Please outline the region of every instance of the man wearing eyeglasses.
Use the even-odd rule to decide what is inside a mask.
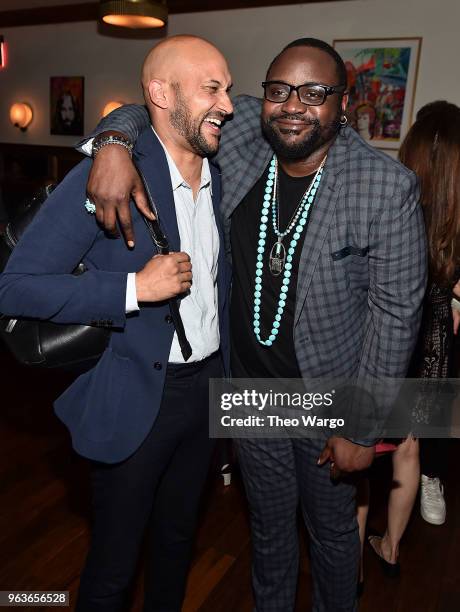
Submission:
[[[237,378],[306,378],[339,377],[358,382],[365,377],[404,377],[416,337],[425,283],[425,242],[415,177],[401,165],[366,144],[356,133],[346,126],[346,71],[342,59],[327,43],[314,39],[298,39],[286,47],[271,63],[264,84],[264,101],[242,95],[234,101],[234,119],[225,126],[217,159],[222,171],[223,189],[221,211],[233,265],[233,283],[231,307],[232,375]],[[250,508],[253,546],[253,584],[257,612],[288,612],[294,609],[298,570],[298,543],[296,517],[299,502],[310,535],[314,612],[355,611],[359,548],[358,530],[355,515],[355,487],[349,479],[331,477],[367,468],[373,460],[375,439],[348,439],[331,436],[327,440],[297,439],[237,439],[236,445]],[[147,211],[141,185],[122,147],[106,146],[96,159],[88,191],[107,230],[115,232],[117,216],[128,244],[134,244],[126,198],[117,194],[133,194],[140,209]],[[146,120],[139,106],[117,111],[99,126],[100,140],[106,137],[104,130],[120,131],[133,141]]]

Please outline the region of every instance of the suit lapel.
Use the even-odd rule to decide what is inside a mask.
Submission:
[[[215,219],[219,237],[219,244],[218,267],[217,279],[219,303],[219,320],[222,320],[222,313],[227,295],[227,285],[229,281],[226,274],[227,264],[225,256],[224,239],[223,227],[220,210],[221,192],[221,179],[219,171],[214,165],[210,163],[210,167],[212,180],[212,199]]]
[[[234,160],[232,160],[232,153],[228,152],[223,174],[224,190],[221,207],[224,223],[225,224],[238,205],[244,197],[252,188],[263,173],[273,154],[271,147],[263,138],[259,138],[254,141],[254,146],[250,147],[245,150],[235,150]]]
[[[340,195],[340,191],[342,183],[340,175],[343,169],[345,156],[347,150],[346,138],[340,133],[330,150],[318,191],[310,213],[310,217],[307,227],[299,264],[294,325],[298,322],[322,248],[324,242],[329,230]]]
[[[220,234],[221,230],[220,206],[221,194],[221,179],[220,174],[218,169],[215,165],[210,162],[209,165],[211,174],[212,184],[212,200],[214,212],[216,219],[216,221]]]
[[[220,279],[219,272],[223,272],[225,265],[225,258],[224,239],[223,228],[220,209],[221,193],[221,179],[219,171],[212,163],[209,164],[212,181],[212,200],[214,215],[219,237],[219,241],[218,272],[218,283]]]
[[[137,141],[133,157],[144,177],[149,191],[156,208],[160,225],[168,240],[171,251],[180,251],[180,240],[169,168],[163,148],[150,126],[143,130]]]

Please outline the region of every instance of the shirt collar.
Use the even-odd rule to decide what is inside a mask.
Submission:
[[[151,126],[154,133],[164,150],[166,157],[169,169],[173,192],[181,186],[190,187],[181,174],[168,150],[156,132],[153,126]],[[210,169],[208,159],[203,159],[200,185],[200,189],[209,186],[212,194],[212,185]]]

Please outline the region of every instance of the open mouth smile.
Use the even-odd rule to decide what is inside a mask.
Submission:
[[[212,133],[217,134],[215,135],[220,135],[221,131],[221,128],[223,121],[219,119],[212,117],[207,117],[203,121]]]

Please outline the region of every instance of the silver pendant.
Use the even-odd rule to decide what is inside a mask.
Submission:
[[[285,247],[282,242],[279,240],[275,242],[271,249],[269,259],[269,267],[270,273],[274,276],[280,275],[283,271],[285,263],[286,255]]]

